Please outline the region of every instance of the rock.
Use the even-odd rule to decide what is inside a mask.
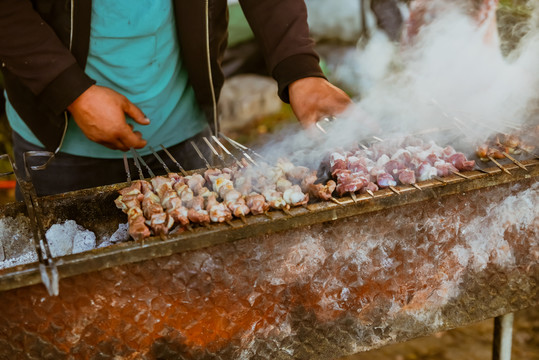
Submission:
[[[281,110],[282,103],[277,94],[277,84],[272,78],[256,75],[237,75],[226,80],[223,87],[219,103],[219,111],[221,118],[221,127],[223,131],[235,130],[244,127],[255,119],[277,113]]]
[[[73,243],[73,248],[72,253],[74,254],[94,249],[96,246],[96,235],[92,232],[83,228],[80,226],[78,226],[77,232],[74,238]]]
[[[54,257],[78,253],[89,250],[94,249],[96,245],[96,237],[94,233],[85,229],[72,220],[67,220],[65,223],[52,225],[46,234],[47,239],[51,252]]]
[[[305,0],[308,10],[308,20],[311,32],[311,36],[317,41],[323,40],[341,42],[355,44],[359,37],[361,25],[360,14],[360,0],[339,0],[335,1],[319,0]]]
[[[73,247],[73,240],[77,232],[77,225],[75,221],[69,220],[62,224],[56,224],[52,225],[48,231],[46,232],[46,236],[52,256],[55,257],[62,256],[67,254],[71,254]]]

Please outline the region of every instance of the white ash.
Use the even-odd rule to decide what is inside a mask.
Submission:
[[[20,265],[35,262],[38,260],[37,254],[33,251],[28,251],[20,256],[9,258],[3,261],[0,261],[0,269],[9,268]]]
[[[129,228],[128,222],[124,224],[120,224],[118,228],[110,237],[111,238],[105,237],[104,237],[102,242],[99,244],[98,248],[100,248],[110,246],[117,243],[126,242],[131,240],[131,238],[128,232]]]
[[[117,230],[109,237],[103,237],[98,247],[97,241],[95,233],[79,225],[73,220],[68,220],[63,223],[53,224],[46,233],[46,237],[53,257],[56,257],[84,252],[99,247],[100,248],[131,240],[128,231],[128,224],[120,224]],[[16,218],[6,217],[0,219],[0,256],[2,253],[6,256],[0,258],[0,269],[9,268],[14,266],[36,262],[38,258],[33,246],[33,236],[28,218],[21,215]]]
[[[16,218],[8,217],[0,218],[0,245],[1,245],[6,259],[18,257],[33,249],[32,238],[32,232],[30,226],[29,219],[24,216],[20,215]]]
[[[55,257],[87,251],[95,248],[96,244],[96,237],[94,233],[82,227],[72,220],[68,220],[61,224],[55,224],[47,231],[46,236],[48,241],[52,256]]]

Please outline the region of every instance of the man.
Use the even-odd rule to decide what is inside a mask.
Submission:
[[[7,95],[7,114],[14,131],[14,148],[17,165],[22,168],[22,153],[29,150],[44,149],[56,152],[56,157],[47,170],[33,173],[38,194],[44,195],[123,181],[125,177],[122,162],[123,152],[136,147],[150,162],[155,160],[150,154],[149,146],[166,145],[185,166],[190,168],[199,166],[190,152],[189,142],[218,129],[216,105],[224,79],[219,65],[226,45],[227,0],[92,0],[0,0],[0,57]],[[278,81],[280,98],[290,103],[300,123],[309,128],[321,117],[341,113],[351,101],[346,95],[324,79],[308,33],[306,8],[302,0],[242,0],[241,4],[253,30],[262,47],[269,72]]]
[[[454,2],[437,1],[427,0],[413,0],[410,5],[410,15],[404,31],[403,42],[408,43],[413,42],[415,37],[419,34],[421,28],[436,19],[437,14],[441,14],[452,8],[456,7],[468,14],[474,20],[478,27],[484,34],[485,42],[497,47],[499,46],[499,40],[497,28],[496,11],[500,0],[461,0]]]

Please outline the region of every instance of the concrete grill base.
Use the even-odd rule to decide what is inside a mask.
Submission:
[[[219,244],[60,279],[60,296],[50,298],[41,284],[0,292],[0,358],[78,359],[82,358],[185,359],[329,359],[460,326],[539,304],[539,184],[535,173],[520,180],[335,220]]]

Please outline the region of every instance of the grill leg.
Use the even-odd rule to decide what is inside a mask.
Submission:
[[[492,360],[510,360],[511,358],[512,335],[513,327],[514,314],[513,313],[494,318],[493,353]]]

